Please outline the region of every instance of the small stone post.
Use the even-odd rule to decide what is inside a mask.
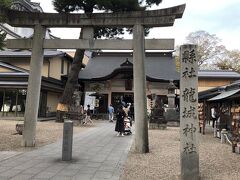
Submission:
[[[28,87],[27,92],[26,105],[24,119],[24,128],[23,135],[22,146],[30,147],[35,146],[36,126],[37,119],[38,115],[39,101],[40,97],[41,79],[42,72],[43,58],[43,43],[45,36],[46,28],[40,25],[41,24],[36,24],[34,28],[33,42],[32,47],[32,52],[30,64],[30,69],[28,81]]]
[[[180,146],[180,151],[181,179],[184,180],[199,180],[199,150],[197,129],[199,129],[198,126],[198,75],[197,52],[197,45],[182,45],[180,48],[180,61],[181,65],[180,78],[180,141],[181,139]]]
[[[148,135],[148,126],[147,109],[146,88],[145,62],[144,33],[144,29],[142,25],[136,24],[133,28],[133,62],[134,84],[134,104],[135,108],[134,112],[135,118],[135,151],[141,153],[145,153],[149,152]]]
[[[73,136],[73,122],[69,120],[65,120],[64,123],[63,132],[63,136],[62,153],[62,160],[64,161],[68,161],[72,160],[72,152]]]

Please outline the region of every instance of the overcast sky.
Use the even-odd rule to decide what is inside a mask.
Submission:
[[[153,28],[147,38],[175,38],[175,45],[180,45],[184,43],[186,37],[189,33],[194,32],[199,30],[203,30],[215,35],[222,40],[222,44],[226,46],[228,50],[232,49],[236,49],[240,50],[240,0],[165,0],[158,6],[152,7],[152,9],[159,9],[178,5],[186,3],[186,8],[182,19],[176,19],[173,27]],[[51,30],[53,35],[64,39],[68,38],[68,39],[72,38],[77,39],[79,35],[80,29],[60,29],[52,28]],[[55,12],[50,0],[31,0],[34,2],[40,2],[41,7],[43,8],[44,12]],[[127,35],[126,38],[130,38]]]

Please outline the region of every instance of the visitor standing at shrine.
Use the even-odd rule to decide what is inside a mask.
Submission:
[[[124,111],[122,106],[120,106],[117,110],[116,116],[117,118],[115,129],[115,131],[119,132],[118,133],[117,136],[124,136],[124,118],[126,117],[126,113]]]
[[[108,108],[109,116],[109,122],[113,122],[114,114],[114,108],[111,103]]]
[[[215,123],[218,117],[218,115],[216,107],[214,106],[215,107],[211,108],[211,112],[212,122],[212,127],[214,128],[215,127]]]
[[[86,116],[84,121],[83,124],[87,124],[89,122],[93,124],[93,121],[91,119],[91,114],[90,105],[87,105],[87,107]]]

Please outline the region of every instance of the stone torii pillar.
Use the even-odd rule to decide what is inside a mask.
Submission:
[[[43,60],[43,56],[44,52],[43,47],[44,38],[45,38],[46,29],[43,25],[37,24],[34,28],[34,33],[32,47],[32,51],[30,65],[30,69],[28,81],[28,85],[26,103],[25,117],[24,126],[22,145],[23,146],[25,146],[30,147],[35,146],[36,126],[37,119],[38,115],[39,101],[40,95],[41,83]]]
[[[146,91],[146,85],[145,64],[145,49],[144,44],[145,46],[144,37],[144,29],[142,25],[136,24],[133,28],[133,69],[134,77],[133,75],[134,81],[134,104],[135,110],[134,108],[135,124],[135,151],[141,153],[145,153],[149,152],[148,137],[148,123],[147,112]]]

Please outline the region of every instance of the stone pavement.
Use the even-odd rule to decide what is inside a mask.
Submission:
[[[0,162],[7,159],[17,155],[20,154],[22,154],[22,152],[14,151],[0,151]],[[0,165],[1,167],[1,162]]]
[[[99,180],[104,179],[115,180],[119,179],[123,166],[127,157],[128,152],[132,143],[133,135],[122,137],[117,137],[114,131],[115,123],[110,123],[107,121],[105,122],[97,123],[97,127],[92,128],[80,134],[75,135],[73,141],[73,160],[70,162],[65,162],[61,161],[62,153],[62,141],[57,142],[32,151],[16,155],[7,159],[0,160],[0,180],[40,180],[44,180],[48,179],[55,180]]]

